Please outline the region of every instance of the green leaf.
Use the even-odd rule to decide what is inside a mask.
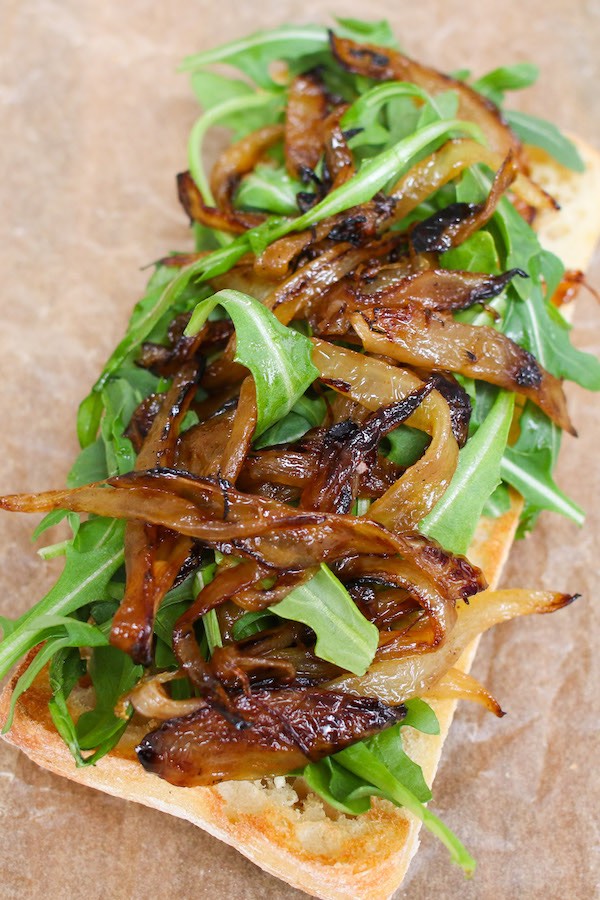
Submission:
[[[61,615],[66,616],[94,600],[101,598],[111,577],[123,561],[123,541],[124,525],[122,521],[94,518],[83,523],[71,547],[67,549],[65,567],[58,580],[45,597],[16,621],[12,630],[0,643],[0,679],[30,649],[39,643],[40,639],[36,624],[40,617]]]
[[[255,433],[258,437],[268,428],[287,414],[313,381],[320,375],[312,361],[312,345],[309,339],[298,332],[279,323],[273,313],[252,297],[233,290],[223,290],[197,305],[185,333],[189,335],[197,333],[205,322],[210,312],[218,305],[223,306],[232,318],[236,331],[236,361],[247,367],[254,377],[257,402],[257,423]]]
[[[539,68],[533,63],[523,62],[497,68],[473,82],[472,87],[498,105],[502,104],[505,91],[524,89],[534,84],[539,76]]]
[[[498,253],[494,239],[488,231],[480,230],[472,235],[460,245],[449,250],[441,255],[440,262],[444,269],[497,274],[501,271]]]
[[[217,124],[224,126],[233,124],[241,135],[238,124],[240,120],[248,121],[248,116],[252,115],[251,129],[266,124],[275,122],[281,109],[283,99],[282,95],[271,92],[252,93],[233,96],[218,105],[213,106],[196,120],[191,130],[188,142],[188,162],[191,174],[205,202],[212,207],[216,204],[202,160],[202,149],[205,136],[209,129]],[[256,118],[256,110],[260,111],[260,117]]]
[[[405,717],[400,723],[401,727],[410,726],[423,733],[435,735],[440,734],[440,726],[436,715],[432,708],[424,701],[419,698],[414,698],[404,703],[407,713]]]
[[[363,675],[373,660],[378,642],[378,629],[363,616],[343,585],[325,565],[321,564],[319,572],[305,584],[293,589],[282,601],[270,607],[270,611],[282,617],[308,625],[318,635],[314,653],[319,657],[357,675]]]
[[[446,549],[456,553],[466,553],[473,536],[486,501],[501,481],[500,464],[506,446],[514,408],[514,394],[501,391],[498,395],[486,419],[460,452],[457,468],[448,489],[430,513],[420,524],[420,531],[437,540]]]
[[[296,441],[310,430],[321,425],[326,413],[326,404],[322,397],[309,398],[303,395],[294,405],[287,415],[265,431],[254,443],[254,448],[258,450],[277,445]]]
[[[417,763],[410,759],[403,749],[400,736],[400,725],[388,728],[369,740],[368,744],[370,752],[374,753],[384,764],[393,777],[411,792],[421,802],[428,802],[432,796],[431,791],[425,781],[421,767]]]
[[[233,625],[232,633],[234,641],[240,641],[271,627],[277,623],[277,617],[272,613],[270,609],[253,612],[248,612],[243,614]]]
[[[389,103],[400,98],[409,98],[427,102],[431,100],[430,95],[423,89],[413,83],[405,82],[387,82],[377,85],[359,96],[344,114],[341,120],[341,128],[346,129],[360,127],[365,135],[360,139],[369,142],[369,131],[376,125],[381,112]]]
[[[490,518],[497,518],[505,514],[510,508],[510,495],[507,484],[502,482],[494,491],[488,499],[485,504],[482,511],[482,516]],[[501,462],[501,471],[502,477],[504,477],[505,455]]]
[[[430,441],[430,437],[426,433],[408,426],[400,425],[387,435],[386,443],[387,443],[386,455],[394,464],[404,467],[408,467],[418,460],[423,454]]]
[[[108,473],[105,446],[103,438],[98,438],[93,443],[89,444],[81,450],[67,477],[67,485],[70,489],[108,478]]]
[[[398,47],[397,40],[388,21],[384,19],[372,21],[367,21],[354,18],[335,16],[337,26],[334,30],[339,36],[355,40],[359,42],[365,42],[387,47]]]
[[[504,111],[505,118],[521,140],[529,144],[540,147],[562,165],[576,172],[585,172],[585,165],[575,145],[553,124],[530,114],[518,111]]]
[[[255,209],[282,215],[293,215],[298,212],[297,197],[298,192],[304,189],[301,183],[295,179],[291,178],[283,168],[265,164],[258,164],[252,173],[243,179],[237,192],[235,201],[236,207]]]
[[[57,652],[66,648],[91,647],[97,647],[108,643],[106,636],[95,626],[73,619],[64,618],[50,626],[46,620],[45,627],[40,627],[39,621],[34,624],[39,627],[38,639],[44,634],[45,643],[33,659],[25,671],[16,682],[11,697],[9,712],[2,733],[9,731],[12,726],[16,704],[21,695],[30,687],[37,676]]]
[[[425,701],[416,698],[406,703],[407,715],[399,724],[388,729],[380,735],[362,742],[386,765],[391,776],[400,780],[407,778],[406,786],[414,785],[424,801],[430,798],[430,792],[419,766],[407,757],[402,747],[400,733],[402,728],[409,725],[427,734],[439,734],[439,724],[435,714]],[[384,792],[371,782],[366,772],[360,777],[351,772],[338,762],[335,755],[305,767],[301,774],[309,786],[332,806],[342,812],[351,815],[360,815],[369,809],[371,796],[387,796]]]
[[[78,767],[85,766],[86,762],[82,755],[76,736],[75,725],[67,705],[67,700],[79,678],[86,673],[86,664],[80,655],[78,649],[70,648],[65,648],[56,652],[51,661],[49,669],[49,682],[53,695],[49,703],[49,708],[52,720],[59,734],[68,747],[75,760]]]
[[[127,654],[113,646],[98,647],[93,650],[88,666],[95,693],[95,705],[93,709],[83,713],[77,721],[76,732],[80,747],[84,750],[94,749],[116,738],[117,740],[128,723],[114,714],[114,708],[120,697],[134,686],[143,674],[143,667],[134,664]]]
[[[520,433],[517,442],[511,447],[507,447],[501,465],[502,477],[520,492],[526,503],[524,514],[528,521],[532,522],[534,516],[543,509],[553,511],[566,516],[580,526],[584,522],[584,511],[560,490],[551,476],[558,452],[559,444],[559,432],[550,419],[528,400],[520,419]]]
[[[311,54],[328,49],[328,38],[326,29],[322,26],[312,25],[299,26],[293,25],[284,25],[268,31],[260,31],[240,39],[185,58],[179,69],[183,71],[193,71],[215,63],[225,63],[239,69],[261,87],[269,87],[274,84],[268,67],[277,60],[295,61]]]
[[[360,742],[335,754],[335,760],[358,777],[377,787],[388,800],[407,809],[420,819],[426,827],[442,841],[449,851],[453,862],[461,866],[467,875],[473,874],[475,867],[475,862],[461,842],[435,815],[422,804],[414,793],[396,778],[379,755],[376,749],[371,749],[367,742]]]

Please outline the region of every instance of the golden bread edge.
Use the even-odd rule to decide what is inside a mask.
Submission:
[[[418,847],[420,824],[413,816],[385,801],[375,800],[371,811],[357,818],[330,819],[317,799],[304,799],[302,809],[298,809],[298,797],[290,786],[263,785],[258,782],[231,782],[211,788],[177,788],[143,770],[131,752],[140,731],[94,767],[77,769],[67,748],[53,726],[47,706],[50,690],[44,673],[19,700],[12,729],[5,738],[35,762],[50,771],[124,799],[138,802],[190,821],[234,847],[265,870],[309,894],[329,900],[345,900],[349,897],[382,900],[397,890]],[[600,234],[600,154],[581,141],[576,141],[588,168],[582,176],[570,172],[533,150],[534,176],[562,205],[561,213],[541,216],[539,231],[545,247],[558,253],[570,268],[586,269]],[[481,521],[468,556],[484,570],[491,586],[497,585],[517,527],[521,501],[514,495],[510,511],[498,519]],[[432,783],[456,705],[455,701],[432,702],[440,722],[440,736],[423,735],[407,728],[405,742],[409,754],[421,765],[427,782]],[[5,721],[13,685],[24,667],[22,663],[0,696],[0,720]],[[460,667],[468,671],[476,651],[475,641],[460,660]],[[86,694],[83,690],[75,698],[75,705],[85,709]]]

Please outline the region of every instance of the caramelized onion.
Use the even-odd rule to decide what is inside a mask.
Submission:
[[[283,125],[268,125],[253,132],[228,148],[220,155],[212,170],[210,178],[210,186],[216,202],[217,207],[223,210],[231,210],[233,195],[241,178],[246,174],[252,171],[264,153],[280,140],[283,134]]]
[[[498,702],[481,683],[472,676],[458,669],[450,668],[424,695],[426,700],[453,700],[464,699],[481,704],[491,712],[498,717],[503,717],[505,713]]]
[[[358,698],[313,688],[261,691],[238,695],[233,701],[236,713],[247,725],[238,729],[209,706],[181,719],[172,720],[146,736],[136,750],[139,760],[147,771],[158,774],[173,784],[185,786],[210,785],[224,780],[261,778],[266,772],[272,775],[284,775],[312,761],[316,761],[376,733],[402,719],[406,713],[403,707],[391,708],[371,698]]]
[[[251,228],[256,227],[264,221],[267,216],[233,209],[229,206],[223,210],[205,205],[202,196],[189,171],[179,173],[177,177],[178,197],[191,222],[198,222],[206,227],[235,234],[240,234]]]
[[[433,391],[407,421],[407,425],[424,431],[432,436],[431,442],[422,458],[407,470],[389,490],[371,506],[368,515],[392,531],[412,529],[426,516],[446,490],[454,473],[458,457],[458,446],[452,430],[452,423],[448,404],[438,392]],[[421,380],[412,373],[343,348],[314,340],[313,359],[324,381],[335,389],[340,390],[371,410],[396,402],[423,385]]]
[[[560,609],[575,599],[572,595],[539,591],[511,590],[482,592],[467,605],[462,603],[458,610],[457,621],[446,642],[433,653],[410,654],[397,659],[388,659],[374,663],[364,677],[345,676],[334,680],[329,688],[363,696],[377,697],[386,703],[397,704],[416,696],[420,697],[434,686],[439,680],[455,663],[467,646],[480,634],[492,626],[521,615],[549,613]]]
[[[475,121],[481,128],[491,149],[504,156],[511,150],[520,156],[521,146],[519,140],[504,121],[498,108],[492,103],[462,81],[450,77],[410,59],[396,50],[368,44],[359,44],[331,33],[330,38],[332,53],[346,70],[379,81],[406,81],[415,83],[433,95],[450,90],[456,91],[459,98],[459,117]]]
[[[414,303],[397,310],[375,309],[352,315],[351,322],[367,351],[388,356],[403,363],[451,371],[500,386],[528,397],[562,428],[574,434],[574,429],[569,418],[561,382],[540,366],[534,356],[505,335],[488,326],[475,326],[455,321],[451,316],[440,312],[430,313]]]
[[[315,170],[323,149],[323,122],[327,113],[327,95],[322,81],[316,72],[308,72],[294,78],[288,92],[286,111],[284,145],[287,170],[292,177],[306,178],[307,171]]]
[[[152,638],[155,614],[162,599],[173,583],[191,548],[189,538],[140,521],[128,523],[125,532],[125,551],[126,581],[125,594],[114,616],[110,636],[111,643],[131,656],[135,662],[150,665],[152,658]],[[137,457],[136,468],[157,465],[173,465],[180,426],[196,390],[199,368],[197,364],[187,363],[180,369],[164,399]]]
[[[177,671],[173,672],[167,671],[143,679],[127,694],[121,699],[125,706],[129,701],[137,713],[149,719],[167,720],[187,715],[194,712],[206,705],[206,700],[196,697],[180,700],[174,700],[168,694],[163,685],[181,677],[181,673]]]

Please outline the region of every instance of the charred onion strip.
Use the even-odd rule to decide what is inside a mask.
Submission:
[[[514,268],[498,275],[493,275],[456,270],[430,269],[421,272],[406,274],[404,263],[383,268],[366,283],[353,284],[348,282],[349,303],[353,303],[355,309],[377,306],[395,309],[414,303],[426,308],[441,311],[465,309],[498,296],[515,276],[528,277],[523,270]]]
[[[210,186],[218,208],[227,211],[233,209],[232,202],[234,193],[241,178],[253,170],[264,153],[277,143],[283,136],[283,125],[268,125],[253,132],[228,148],[222,153],[213,168],[210,177]]]
[[[355,168],[353,156],[341,127],[340,120],[346,110],[346,106],[341,106],[332,112],[325,123],[325,165],[332,191],[350,179],[355,173]]]
[[[339,513],[349,513],[357,495],[360,477],[373,467],[377,458],[377,448],[382,438],[412,415],[431,390],[433,385],[425,385],[403,400],[372,413],[361,427],[350,421],[339,423],[327,431],[323,437],[315,477],[304,490],[301,499],[301,507]]]
[[[484,203],[478,204],[456,203],[445,208],[414,226],[411,235],[411,242],[415,252],[442,252],[460,244],[486,224],[494,213],[500,199],[516,178],[517,170],[513,155],[509,153],[495,177],[489,194]]]
[[[267,572],[254,562],[243,562],[238,566],[229,566],[222,569],[208,585],[201,590],[193,603],[177,621],[173,631],[173,651],[183,671],[188,677],[200,695],[222,709],[231,710],[230,699],[223,686],[203,657],[194,632],[194,624],[203,615],[229,599],[238,591],[249,587],[265,576]]]
[[[282,775],[340,750],[363,738],[368,737],[401,720],[405,714],[404,707],[390,708],[376,700],[313,689],[285,689],[270,691],[253,691],[250,695],[242,694],[232,700],[234,711],[250,726],[239,730],[209,706],[181,719],[171,720],[146,736],[137,749],[138,758],[146,770],[158,774],[173,784],[189,786],[213,784],[224,780],[261,778],[265,772],[274,775]]]
[[[234,234],[240,234],[262,223],[266,219],[265,215],[246,212],[232,209],[230,205],[224,209],[220,209],[208,206],[204,203],[202,196],[189,171],[185,171],[177,175],[178,197],[186,213],[192,222],[197,222],[209,228]]]
[[[234,485],[238,477],[250,447],[257,420],[256,393],[253,378],[247,377],[241,387],[236,412],[229,437],[222,456],[222,463],[219,473],[222,478]]]
[[[289,89],[286,110],[284,143],[286,166],[288,172],[291,176],[305,180],[308,172],[315,169],[323,152],[323,125],[327,112],[327,94],[322,81],[316,72],[309,72],[295,77]]]
[[[406,424],[424,431],[432,436],[431,442],[422,458],[407,470],[389,490],[370,507],[369,516],[393,532],[415,529],[444,493],[454,473],[458,457],[458,445],[453,433],[450,411],[447,403],[439,393],[434,390],[408,420]],[[356,400],[364,406],[373,411],[402,399],[422,385],[422,381],[412,373],[343,348],[314,340],[313,360],[325,382]]]
[[[366,518],[295,510],[284,504],[240,492],[221,483],[166,470],[133,473],[81,488],[30,495],[13,495],[0,498],[0,508],[20,512],[43,512],[65,508],[80,512],[90,512],[115,518],[137,519],[164,526],[235,556],[243,555],[280,571],[303,570],[322,561],[333,561],[347,556],[348,546],[357,554],[392,556],[400,554],[445,587],[453,598],[467,597],[483,589],[485,582],[480,571],[463,557],[448,553],[434,541],[418,534],[404,533],[392,534],[376,522]]]
[[[130,655],[136,663],[150,665],[152,660],[152,639],[155,614],[162,599],[173,583],[191,548],[191,540],[158,526],[139,522],[128,522],[125,532],[125,563],[127,576],[125,594],[114,616],[110,637],[112,644]],[[173,465],[180,426],[193,398],[200,370],[198,364],[186,363],[175,377],[137,457],[136,467]]]
[[[483,163],[496,172],[500,169],[504,158],[475,141],[465,139],[454,139],[449,141],[441,148],[412,167],[396,184],[390,194],[397,201],[393,217],[394,221],[400,221],[441,187],[459,176],[464,170],[477,163]],[[555,201],[541,188],[520,171],[512,184],[512,190],[525,203],[538,208],[557,208]]]
[[[476,122],[481,128],[491,149],[504,157],[512,150],[519,159],[521,152],[521,143],[505,122],[498,108],[490,101],[464,83],[414,61],[394,49],[359,43],[337,36],[330,32],[330,42],[333,55],[345,70],[379,81],[406,81],[415,83],[433,95],[450,90],[456,91],[459,98],[458,117]]]
[[[441,643],[451,631],[456,620],[455,602],[456,596],[444,594],[431,578],[411,564],[402,559],[381,559],[373,557],[362,557],[347,560],[339,565],[336,570],[340,577],[353,580],[358,579],[363,586],[368,583],[402,588],[420,607],[426,611],[433,628],[432,640],[427,643],[431,649]],[[400,601],[405,603],[405,597]]]
[[[569,419],[563,389],[560,381],[540,366],[535,357],[503,334],[488,326],[473,326],[455,321],[450,315],[425,310],[414,303],[397,310],[375,309],[352,315],[351,322],[367,351],[384,355],[406,364],[447,370],[492,383],[528,397],[562,428],[572,434],[576,433]]]

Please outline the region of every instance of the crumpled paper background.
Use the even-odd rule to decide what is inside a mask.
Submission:
[[[183,55],[285,21],[328,21],[331,14],[389,18],[409,52],[447,70],[470,66],[477,74],[504,63],[532,59],[542,70],[539,85],[513,100],[513,105],[544,115],[600,146],[599,64],[600,6],[593,0],[462,0],[423,0],[419,3],[289,1],[255,4],[172,0],[169,4],[80,0],[5,0],[0,10],[1,218],[2,325],[0,329],[1,492],[60,486],[76,450],[74,423],[76,407],[122,333],[132,304],[141,294],[147,275],[139,268],[171,250],[191,246],[185,218],[176,201],[174,174],[186,167],[185,141],[197,111],[186,77],[174,71]],[[479,861],[476,877],[469,883],[450,865],[444,848],[427,834],[398,898],[592,898],[600,880],[595,812],[600,801],[597,776],[598,720],[597,584],[600,513],[597,455],[600,433],[592,398],[576,387],[567,388],[580,439],[566,439],[558,477],[565,490],[589,511],[583,530],[548,513],[532,538],[515,546],[503,583],[582,591],[584,599],[555,616],[508,624],[484,638],[473,670],[511,713],[501,721],[464,704],[455,719],[434,789],[434,808],[460,835]],[[302,896],[193,826],[153,810],[126,803],[50,775],[2,742],[0,746],[0,871],[3,897],[57,898],[228,897],[262,900]],[[41,564],[30,543],[31,518],[0,517],[0,614],[18,615],[46,591],[59,564]],[[600,311],[590,296],[580,294],[574,340],[586,350],[600,352]],[[600,287],[598,257],[589,280]]]

